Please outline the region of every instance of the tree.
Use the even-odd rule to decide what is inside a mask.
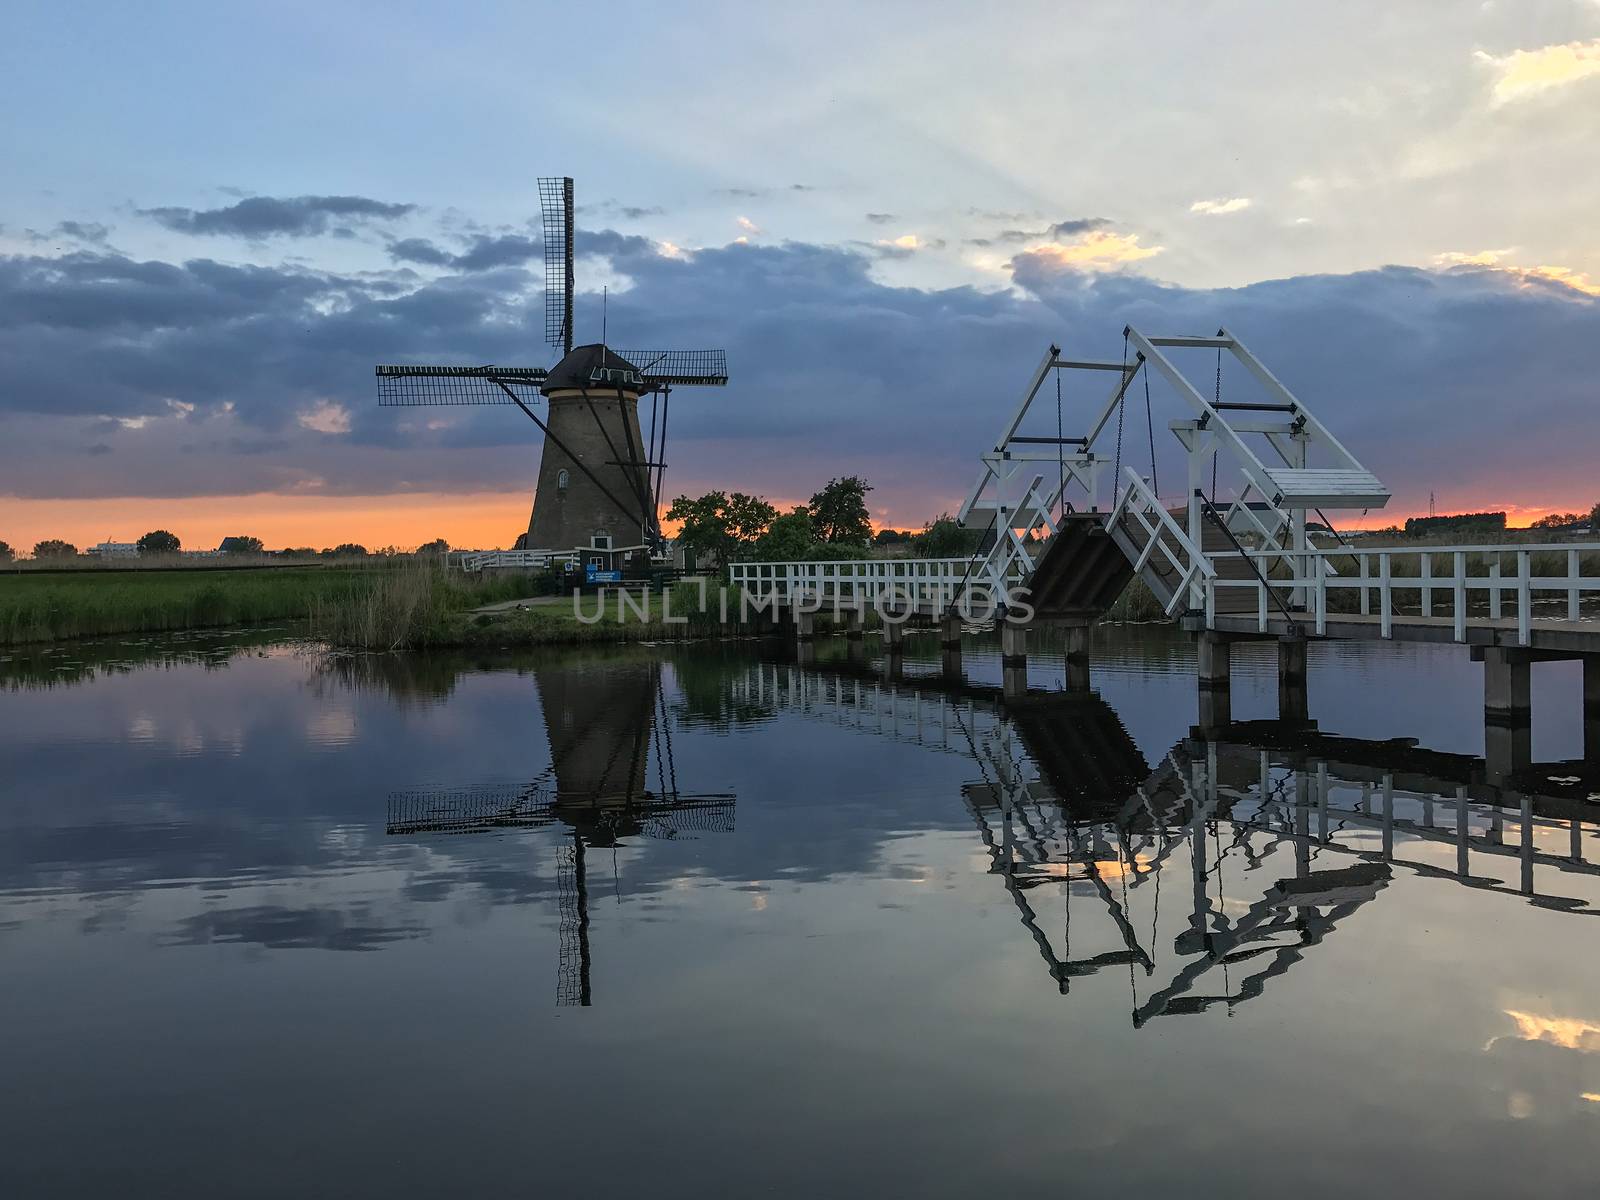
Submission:
[[[38,559],[61,559],[77,557],[78,552],[77,547],[69,542],[59,539],[49,539],[36,543],[33,548],[33,558]]]
[[[225,554],[261,554],[264,548],[262,540],[255,537],[244,536],[225,539]]]
[[[981,531],[964,528],[951,514],[943,513],[925,526],[922,532],[913,539],[917,553],[927,558],[952,558],[969,556],[977,550],[982,538]]]
[[[667,520],[682,522],[676,541],[696,558],[708,554],[719,568],[749,552],[777,516],[777,509],[763,499],[743,494],[716,491],[694,498],[682,496],[675,499],[667,514]]]
[[[1590,531],[1596,533],[1600,533],[1600,502],[1597,502],[1591,510],[1589,515]]]
[[[810,515],[805,506],[797,506],[791,512],[777,516],[770,523],[766,531],[756,542],[753,548],[753,558],[762,561],[800,561],[805,559],[815,545]]]
[[[865,502],[865,494],[873,489],[862,478],[852,476],[830,480],[827,485],[812,497],[808,506],[816,539],[825,543],[867,546],[872,535],[869,511]]]
[[[1582,513],[1552,513],[1532,522],[1530,528],[1537,529],[1555,529],[1578,524],[1585,519]]]
[[[447,554],[451,548],[447,540],[443,538],[438,538],[418,546],[416,553],[420,556],[426,555],[435,557]]]
[[[363,545],[352,543],[344,543],[322,552],[326,556],[338,558],[351,557],[366,557],[369,553]]]
[[[137,545],[140,556],[178,553],[181,548],[180,540],[173,534],[165,530],[154,530],[147,533],[138,539]]]
[[[13,561],[15,557],[15,553],[10,545],[4,541],[0,541],[0,563],[9,563]]]
[[[912,540],[912,535],[908,532],[885,527],[879,530],[873,539],[873,545],[882,546],[904,543]]]

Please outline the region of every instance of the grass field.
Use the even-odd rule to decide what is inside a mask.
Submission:
[[[435,566],[407,563],[396,565],[362,565],[228,571],[8,573],[0,576],[0,645],[10,646],[108,634],[161,632],[223,627],[278,620],[308,621],[338,630],[337,613],[367,612],[374,598],[423,589],[429,598],[428,620],[481,604],[532,594],[535,585],[525,576],[502,574],[477,582],[456,574],[447,580]]]

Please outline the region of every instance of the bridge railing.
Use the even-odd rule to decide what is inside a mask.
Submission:
[[[913,606],[922,611],[959,603],[974,592],[983,592],[987,604],[994,581],[984,572],[985,559],[981,555],[968,558],[852,560],[805,562],[743,562],[730,564],[730,582],[754,597],[773,597],[785,604],[801,600],[824,605],[836,602],[845,607],[876,606],[897,609]]]
[[[1450,621],[1454,640],[1465,643],[1469,620],[1515,621],[1518,644],[1529,645],[1534,620],[1600,621],[1600,543],[1578,543],[1315,549],[1310,552],[1246,548],[1243,555],[1255,565],[1254,579],[1207,578],[1204,586],[1207,627],[1215,627],[1218,594],[1234,588],[1255,591],[1258,629],[1266,632],[1271,603],[1267,588],[1282,592],[1281,600],[1304,595],[1308,614],[1319,634],[1325,633],[1329,614],[1378,615],[1381,637],[1392,638],[1394,623]],[[1210,555],[1215,560],[1241,557],[1237,550]]]
[[[475,572],[487,569],[508,569],[547,570],[559,566],[565,567],[579,565],[581,554],[576,551],[557,552],[538,550],[490,551],[465,553],[460,556],[460,565],[464,571]]]
[[[1116,533],[1125,517],[1142,531],[1143,539],[1133,564],[1135,573],[1144,578],[1158,597],[1170,585],[1171,596],[1163,598],[1165,610],[1169,616],[1192,602],[1201,583],[1215,574],[1212,562],[1172,517],[1151,485],[1131,467],[1125,467],[1126,484],[1105,523],[1107,528]],[[1148,569],[1158,553],[1176,580],[1176,584],[1155,586]]]

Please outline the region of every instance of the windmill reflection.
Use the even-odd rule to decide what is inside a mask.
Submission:
[[[588,851],[621,846],[634,837],[668,840],[733,829],[735,797],[728,794],[689,794],[679,790],[659,660],[608,662],[602,669],[582,660],[552,661],[532,668],[545,718],[551,765],[524,786],[397,792],[389,797],[386,833],[397,836],[476,833],[511,828],[565,827],[571,835],[556,851],[556,885],[560,915],[557,1004],[589,1006],[592,1002]]]

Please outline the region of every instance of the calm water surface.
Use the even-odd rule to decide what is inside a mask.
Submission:
[[[1278,725],[1270,646],[1237,653],[1233,727],[1199,736],[1191,648],[1166,630],[1102,630],[1089,697],[1065,695],[1060,655],[1037,656],[1026,703],[1000,706],[996,656],[968,651],[965,687],[941,686],[937,659],[913,636],[902,682],[829,642],[805,668],[756,643],[472,658],[334,660],[266,634],[122,641],[0,656],[0,1079],[0,1192],[9,1196],[965,1196],[1018,1186],[1139,1196],[1594,1195],[1600,1178],[1600,882],[1599,797],[1569,764],[1496,792],[1483,782],[1480,669],[1453,647],[1312,646],[1310,730]],[[1577,671],[1555,663],[1535,670],[1535,757],[1549,763],[1581,756]]]

